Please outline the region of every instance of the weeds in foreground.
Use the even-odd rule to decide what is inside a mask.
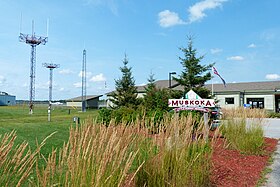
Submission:
[[[69,141],[65,144],[61,150],[54,150],[50,156],[46,160],[47,165],[42,169],[37,164],[37,180],[33,181],[33,185],[44,186],[51,186],[55,185],[62,186],[120,186],[124,182],[134,160],[139,151],[136,147],[137,144],[143,140],[135,132],[133,128],[122,125],[105,127],[105,126],[93,124],[94,125],[83,125],[80,127],[70,128],[70,134]]]
[[[229,143],[230,147],[240,151],[242,153],[248,154],[259,155],[263,154],[264,138],[264,133],[262,128],[260,124],[256,123],[246,124],[246,119],[242,118],[244,119],[232,119],[225,122],[224,123],[220,129],[222,133],[226,137],[226,141]]]
[[[241,107],[233,109],[224,109],[222,110],[223,114],[223,118],[225,119],[242,118],[259,118],[259,119],[267,117],[267,112],[263,109],[258,109],[256,108],[252,109]]]
[[[28,146],[28,142],[24,142],[14,148],[14,142],[16,138],[16,132],[12,130],[12,132],[4,134],[2,137],[0,134],[0,186],[21,186],[26,183],[27,178],[29,177],[32,172],[35,162],[40,150],[45,143],[48,138],[54,134],[53,133],[43,140],[43,142],[38,146],[36,150],[32,152]]]
[[[166,186],[210,186],[210,167],[212,150],[209,143],[200,138],[198,138],[199,132],[202,128],[202,122],[197,129],[193,129],[195,122],[190,114],[187,118],[185,117],[180,118],[176,117],[170,120],[165,132],[160,132],[159,137],[162,137],[161,141],[158,141],[160,152],[151,159],[147,161],[137,174],[136,181],[136,186],[153,186],[157,187]]]

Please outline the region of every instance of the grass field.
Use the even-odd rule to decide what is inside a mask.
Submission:
[[[46,155],[50,153],[53,147],[62,147],[63,143],[68,140],[69,134],[69,129],[71,125],[76,125],[73,121],[74,116],[80,117],[80,122],[83,122],[86,118],[91,117],[93,118],[97,116],[98,112],[97,110],[89,110],[84,113],[77,109],[71,108],[69,113],[69,108],[61,106],[54,106],[52,111],[51,122],[48,122],[47,109],[47,105],[36,106],[34,110],[34,114],[30,116],[28,105],[20,105],[16,106],[0,106],[0,135],[15,130],[17,135],[16,144],[21,143],[24,141],[27,141],[33,151],[36,147],[36,141],[40,142],[49,135],[54,132],[57,132],[47,142],[45,146],[41,150],[44,155]]]

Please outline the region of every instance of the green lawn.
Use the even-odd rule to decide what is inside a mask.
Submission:
[[[16,144],[27,141],[33,150],[36,148],[36,140],[41,144],[42,140],[52,133],[56,132],[47,142],[45,146],[41,150],[44,155],[46,155],[51,152],[52,148],[60,148],[63,144],[63,142],[68,140],[69,134],[69,127],[76,124],[73,121],[73,117],[76,116],[80,118],[80,122],[89,117],[93,118],[97,116],[98,112],[97,110],[88,110],[86,113],[80,112],[80,109],[71,108],[69,113],[69,108],[61,106],[54,106],[52,111],[52,115],[51,122],[48,122],[47,109],[47,105],[43,106],[36,106],[33,116],[28,114],[29,110],[27,105],[22,105],[18,106],[0,106],[0,135],[15,130],[17,134]]]

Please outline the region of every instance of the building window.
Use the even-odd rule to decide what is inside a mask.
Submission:
[[[225,98],[225,104],[234,104],[234,98],[233,97],[231,98]]]
[[[264,108],[264,98],[247,98],[247,104],[251,104],[249,105],[253,108],[260,108],[260,109]]]

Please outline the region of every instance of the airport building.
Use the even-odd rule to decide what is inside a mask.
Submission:
[[[5,92],[1,92],[0,90],[0,106],[6,106],[15,105],[16,103],[16,96],[9,95],[9,94]]]
[[[263,108],[270,111],[279,112],[280,110],[280,81],[266,81],[262,82],[250,82],[234,83],[230,83],[226,84],[226,88],[223,84],[206,84],[205,87],[209,89],[211,93],[213,92],[214,98],[218,101],[218,105],[223,108],[235,108],[243,106],[253,108]],[[156,88],[169,88],[169,84],[170,84],[169,80],[160,80],[155,82]],[[143,97],[145,93],[145,86],[137,86],[138,97]],[[177,84],[176,81],[172,80],[171,89],[178,90],[184,90],[183,87]],[[107,98],[110,98],[111,93],[107,93]],[[110,106],[111,103],[108,101],[106,106]]]
[[[95,109],[99,108],[99,98],[103,96],[101,95],[87,95],[85,99],[86,103],[86,108],[97,108]],[[78,97],[77,97],[66,100],[66,106],[71,107],[82,107],[82,97],[80,96]]]

